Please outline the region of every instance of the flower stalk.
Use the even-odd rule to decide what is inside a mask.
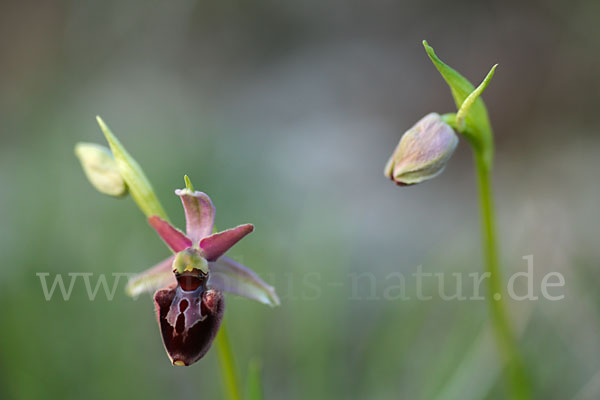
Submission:
[[[425,40],[423,44],[430,58],[451,89],[458,110],[457,114],[447,114],[442,117],[447,123],[468,139],[473,150],[477,176],[480,211],[482,240],[485,268],[489,274],[487,298],[494,332],[505,367],[511,398],[515,400],[526,400],[532,398],[528,377],[502,294],[503,282],[496,236],[496,222],[491,175],[494,153],[493,134],[485,106],[480,97],[494,75],[497,64],[493,66],[481,84],[476,88],[464,77],[441,61]]]
[[[518,346],[505,304],[501,296],[503,284],[497,246],[494,208],[491,177],[491,172],[481,155],[476,153],[475,160],[478,184],[484,254],[486,270],[490,275],[488,282],[488,302],[492,319],[493,327],[498,345],[503,355],[506,366],[506,374],[512,390],[512,398],[516,400],[525,400],[531,398],[527,374]]]
[[[385,170],[386,175],[396,181],[407,174],[398,166],[411,165],[409,172],[424,171],[434,168],[437,173],[419,176],[418,180],[407,183],[417,183],[432,178],[442,171],[454,148],[446,143],[443,139],[452,135],[442,133],[453,129],[462,135],[471,145],[474,155],[478,186],[478,194],[480,206],[481,231],[485,270],[489,274],[487,299],[494,333],[504,365],[511,399],[518,400],[531,399],[531,391],[528,378],[513,329],[502,294],[503,284],[496,237],[496,222],[494,208],[491,175],[494,154],[493,135],[486,108],[480,97],[493,77],[497,65],[493,66],[481,84],[476,88],[458,72],[441,61],[427,42],[423,41],[425,49],[432,62],[449,86],[458,111],[440,116],[437,125],[445,124],[449,127],[445,130],[432,128],[433,125],[421,128],[417,133],[414,127],[405,133]],[[423,160],[421,169],[412,168],[411,160],[419,157]],[[428,156],[431,154],[441,154],[444,158]],[[409,140],[412,146],[401,146]],[[415,127],[424,126],[421,121]],[[395,166],[398,171],[391,171]]]

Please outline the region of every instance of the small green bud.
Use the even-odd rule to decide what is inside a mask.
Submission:
[[[199,250],[192,248],[188,248],[184,250],[177,253],[173,262],[172,269],[175,274],[182,274],[185,272],[195,273],[200,272],[205,275],[209,274],[208,273],[208,264],[207,260],[203,257]]]
[[[413,185],[430,179],[441,173],[456,147],[458,143],[458,137],[450,126],[442,120],[438,113],[430,113],[417,122],[413,127],[403,134],[394,152],[385,167],[384,174],[399,185]]]
[[[95,188],[102,193],[112,196],[122,196],[128,193],[128,188],[120,173],[116,162],[110,150],[106,147],[91,143],[77,143],[75,147],[75,154],[79,159],[85,174],[88,179]]]

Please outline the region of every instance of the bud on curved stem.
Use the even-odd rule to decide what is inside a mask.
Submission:
[[[490,73],[493,75],[496,66],[494,66],[484,81],[485,84],[476,96],[470,102],[467,112],[464,117],[464,127],[454,126],[471,144],[476,151],[482,154],[484,161],[490,169],[493,161],[493,134],[486,108],[482,100],[479,96],[491,78]],[[431,60],[450,88],[457,108],[459,110],[465,101],[476,89],[468,80],[455,70],[447,65],[438,58],[433,48],[428,45],[427,41],[422,41],[427,53]]]
[[[468,139],[473,148],[478,182],[482,230],[482,242],[486,269],[490,274],[487,297],[493,326],[500,352],[504,359],[507,379],[512,399],[524,400],[532,398],[529,381],[506,307],[501,295],[502,281],[495,230],[495,217],[491,176],[493,160],[493,135],[486,108],[480,97],[492,78],[497,65],[494,65],[481,84],[476,88],[458,72],[441,61],[427,42],[423,41],[426,52],[450,88],[458,110],[456,114],[445,114],[440,118]],[[500,293],[500,297],[493,298]]]

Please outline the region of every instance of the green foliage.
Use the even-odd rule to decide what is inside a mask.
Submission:
[[[252,359],[249,364],[248,368],[248,372],[246,380],[245,396],[245,400],[264,400],[264,393],[262,383],[262,366],[260,360],[256,359]]]
[[[457,130],[465,136],[473,146],[476,152],[481,154],[488,168],[491,168],[493,160],[493,134],[486,107],[480,96],[483,91],[487,86],[493,75],[497,65],[494,65],[484,80],[477,89],[464,77],[458,72],[440,60],[435,53],[432,47],[428,45],[427,41],[422,41],[427,53],[431,60],[450,88],[451,92],[460,115],[457,114],[456,118],[461,117],[457,124],[451,118],[447,118],[447,122],[454,126]],[[462,112],[459,111],[463,108]]]

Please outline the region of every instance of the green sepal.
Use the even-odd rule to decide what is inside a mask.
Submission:
[[[493,135],[486,107],[480,96],[492,77],[496,66],[494,66],[486,78],[477,89],[464,77],[458,72],[440,60],[435,53],[433,48],[428,45],[427,41],[423,41],[424,48],[431,60],[450,88],[458,111],[472,93],[473,94],[468,103],[464,113],[458,121],[461,126],[457,124],[451,125],[467,138],[474,148],[476,152],[480,153],[489,169],[493,161]]]
[[[169,220],[151,185],[140,166],[130,154],[126,150],[102,119],[98,115],[97,121],[107,140],[117,164],[120,173],[122,177],[127,184],[130,192],[134,200],[138,206],[147,217],[154,216],[158,216],[167,221]]]

